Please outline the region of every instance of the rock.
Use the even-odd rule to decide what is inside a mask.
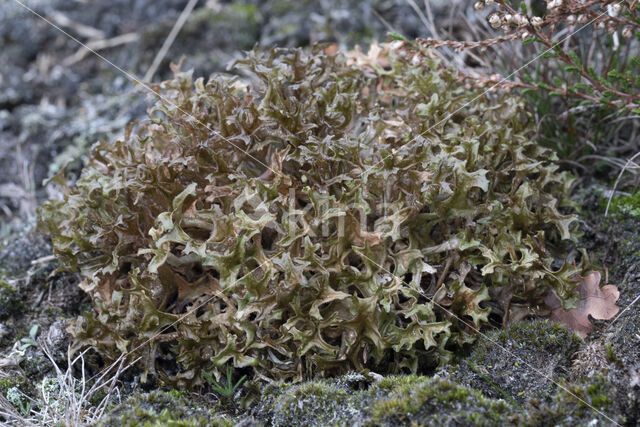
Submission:
[[[481,390],[485,396],[496,398],[510,398],[522,404],[533,398],[544,401],[553,397],[557,386],[552,382],[568,377],[574,357],[582,344],[582,340],[563,325],[542,319],[537,320],[525,320],[509,326],[504,329],[491,331],[477,341],[470,356],[462,360],[458,366],[452,368],[452,379],[465,385]]]
[[[44,339],[44,341],[50,354],[56,363],[59,365],[67,362],[67,350],[71,342],[71,338],[65,329],[67,324],[67,320],[59,320],[52,323]]]

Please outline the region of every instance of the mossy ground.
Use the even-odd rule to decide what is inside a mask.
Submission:
[[[155,391],[147,393],[136,393],[109,411],[108,415],[99,425],[106,427],[126,426],[131,427],[137,426],[152,427],[168,426],[183,427],[211,426],[216,427],[229,427],[235,425],[230,419],[216,415],[214,410],[200,407],[184,394],[174,390],[172,391]]]
[[[488,332],[485,338],[479,340],[469,357],[462,360],[458,366],[453,368],[454,378],[463,383],[482,390],[484,394],[495,398],[508,396],[521,404],[533,398],[543,401],[551,399],[557,387],[552,381],[567,377],[570,372],[572,360],[582,344],[582,340],[562,325],[543,319],[531,321],[526,320],[509,326],[505,329]]]
[[[640,191],[632,194],[622,196],[612,197],[610,203],[608,199],[602,199],[600,203],[603,210],[606,210],[608,204],[609,206],[609,212],[613,215],[620,217],[618,218],[633,217],[640,217]]]
[[[589,228],[585,234],[585,240],[590,242],[594,250],[599,251],[602,264],[610,267],[609,272],[609,282],[617,285],[620,291],[620,297],[618,304],[621,308],[619,315],[611,322],[598,322],[598,329],[587,345],[582,348],[576,359],[574,369],[574,378],[588,377],[596,379],[594,385],[599,385],[605,395],[601,398],[612,400],[608,405],[610,411],[621,414],[625,422],[629,425],[640,423],[640,300],[637,299],[640,293],[640,218],[633,210],[640,207],[640,192],[632,196],[614,199],[619,208],[621,203],[626,207],[616,210],[605,218],[603,215],[606,198],[597,191],[584,201],[584,206],[599,206],[599,210],[594,207],[588,213],[586,224],[597,224]]]
[[[17,292],[15,288],[7,283],[6,281],[0,279],[0,320],[4,320],[14,314],[18,312],[21,308],[21,301]]]
[[[390,425],[429,424],[437,423],[445,425],[493,425],[513,422],[514,411],[510,404],[503,400],[484,397],[481,392],[464,387],[444,378],[416,376],[393,376],[377,379],[356,374],[349,374],[342,377],[294,385],[278,384],[266,389],[254,412],[255,420],[270,425],[310,425],[314,426],[329,425]]]

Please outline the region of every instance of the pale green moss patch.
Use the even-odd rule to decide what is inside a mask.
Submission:
[[[444,379],[417,377],[395,377],[383,380],[379,386],[373,386],[373,392],[382,387],[387,388],[387,384],[382,383],[391,381],[389,394],[385,397],[374,401],[371,406],[369,418],[365,424],[372,426],[385,425],[441,424],[446,425],[502,425],[509,424],[517,416],[513,407],[503,400],[486,398],[478,391],[461,386]]]
[[[154,391],[146,394],[137,393],[110,411],[100,426],[143,426],[147,427],[164,426],[184,427],[209,426],[225,427],[234,425],[234,423],[220,416],[214,414],[213,410],[209,410],[196,406],[184,394],[177,392]]]
[[[613,214],[617,214],[630,216],[635,217],[640,217],[640,191],[634,194],[626,196],[620,197],[613,197],[609,206],[609,213]],[[603,199],[602,203],[605,210],[608,201],[607,199]]]
[[[615,389],[601,376],[595,375],[591,377],[586,377],[573,384],[565,384],[565,389],[560,390],[554,397],[550,404],[537,406],[532,405],[529,409],[530,421],[531,425],[560,425],[564,426],[583,425],[614,425],[612,419],[621,425],[624,424],[624,420],[614,413],[613,408]]]
[[[492,425],[509,423],[517,415],[513,407],[503,400],[486,398],[478,391],[457,385],[443,378],[434,378],[411,375],[386,377],[376,382],[361,375],[350,374],[339,378],[294,385],[280,383],[266,388],[255,412],[257,419],[268,425],[404,425],[415,423],[446,423],[468,425]]]
[[[569,372],[575,355],[581,346],[582,340],[563,325],[543,319],[530,321],[526,320],[509,326],[501,330],[487,332],[487,338],[477,342],[470,356],[462,360],[459,366],[455,368],[454,377],[459,383],[481,390],[487,397],[512,399],[519,404],[524,404],[531,399],[537,399],[541,401],[549,401],[556,392],[556,385],[551,381],[566,377]]]

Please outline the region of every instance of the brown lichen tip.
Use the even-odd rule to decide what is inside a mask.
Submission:
[[[446,361],[451,347],[473,341],[474,331],[428,299],[478,327],[488,321],[490,297],[500,295],[492,310],[508,317],[511,300],[537,306],[549,289],[567,299],[572,293],[571,277],[582,270],[568,262],[559,270],[552,268],[568,239],[573,239],[575,217],[566,213],[569,176],[558,172],[553,153],[534,143],[532,126],[519,98],[503,96],[479,97],[455,83],[455,74],[430,58],[417,65],[386,45],[364,54],[323,53],[323,49],[252,52],[235,65],[251,76],[244,82],[223,77],[192,80],[191,72],[178,72],[174,79],[157,86],[162,94],[146,121],[128,130],[121,141],[97,143],[80,178],[61,200],[48,202],[41,210],[41,224],[50,232],[57,255],[87,278],[83,286],[93,299],[95,309],[72,327],[77,348],[93,346],[107,362],[134,348],[147,372],[190,387],[201,383],[203,368],[219,375],[224,364],[251,369],[262,378],[296,378],[367,368],[380,372],[417,371],[421,365]]]

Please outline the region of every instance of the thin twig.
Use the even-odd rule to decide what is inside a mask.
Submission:
[[[68,66],[72,65],[82,60],[90,53],[101,50],[111,48],[136,41],[138,37],[137,33],[127,33],[108,39],[94,40],[88,42],[74,54],[66,58],[62,61],[63,65]]]
[[[414,0],[406,0],[409,5],[413,8],[416,13],[418,17],[422,22],[426,29],[430,31],[432,37],[438,38],[436,29],[432,22],[430,22],[419,7]]]
[[[143,81],[150,82],[167,53],[181,29],[192,12],[198,1],[199,0],[190,0],[176,21],[168,36],[165,40],[161,48],[158,52],[152,64],[143,78]]]
[[[378,18],[387,29],[388,31],[393,33],[397,33],[397,32],[389,22],[374,8],[372,8],[372,11],[374,15]]]
[[[613,188],[609,197],[608,200],[605,212],[605,218],[608,214],[608,213],[613,196],[615,194],[616,188],[621,178],[625,171],[628,167],[633,161],[636,157],[640,156],[640,152],[638,152],[627,161],[625,165],[620,172],[614,184]]]
[[[607,329],[621,317],[621,315],[631,308],[639,299],[640,301],[640,293],[631,303],[614,318],[610,323],[607,328]]]
[[[55,255],[46,255],[48,256],[44,256],[31,261],[31,265],[44,264],[52,262],[56,260],[56,259]]]
[[[54,11],[47,15],[53,22],[62,27],[66,27],[71,29],[80,35],[89,39],[105,39],[105,33],[100,30],[74,21],[62,13],[57,11]]]

